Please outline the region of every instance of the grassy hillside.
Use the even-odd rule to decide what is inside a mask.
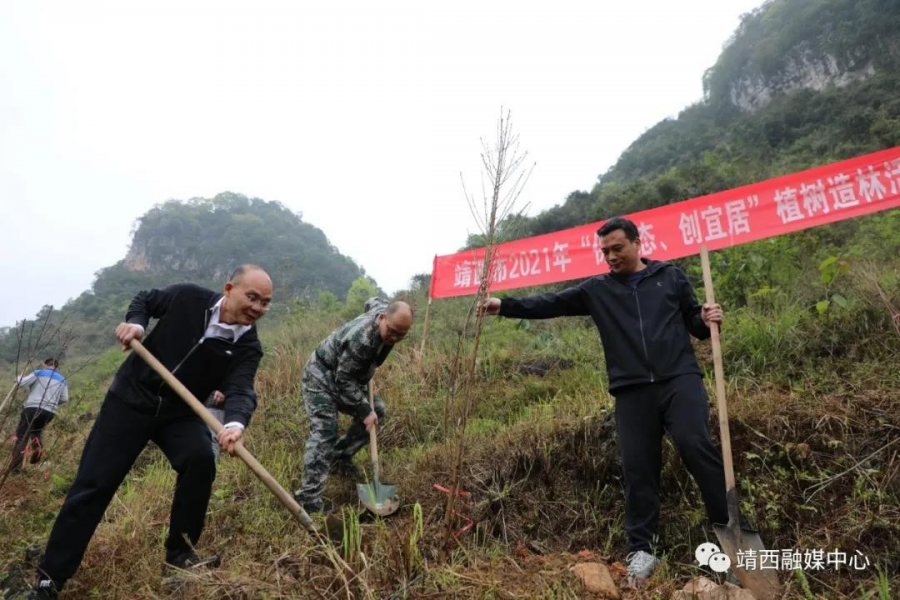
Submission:
[[[344,508],[345,539],[323,545],[311,539],[240,462],[222,459],[200,550],[222,554],[224,567],[191,578],[178,590],[167,589],[160,575],[174,475],[158,448],[148,448],[116,496],[64,598],[272,598],[589,598],[571,568],[579,562],[605,560],[621,587],[627,546],[623,524],[623,487],[602,346],[591,322],[577,317],[542,322],[490,319],[482,335],[475,380],[475,405],[469,421],[461,486],[471,494],[453,528],[474,525],[448,543],[443,535],[446,495],[433,486],[450,484],[460,391],[460,362],[474,344],[466,324],[470,299],[438,300],[430,309],[427,344],[420,355],[428,277],[420,275],[405,296],[419,310],[415,327],[375,376],[389,410],[379,438],[384,480],[398,485],[404,505],[396,516],[382,521],[358,515],[354,482],[332,477],[327,490],[329,506]],[[900,211],[896,210],[717,252],[712,257],[717,297],[727,310],[723,338],[734,459],[743,506],[771,550],[845,552],[868,560],[865,568],[783,570],[780,575],[789,599],[894,598],[900,593]],[[729,85],[746,74],[776,77],[797,42],[837,56],[863,46],[894,48],[897,4],[880,0],[774,0],[748,17],[707,78],[710,99],[647,131],[591,191],[574,193],[566,204],[534,218],[505,221],[501,232],[507,239],[541,233],[720,190],[900,143],[900,84],[890,51],[878,57],[874,76],[845,86],[788,92],[751,114],[727,104]],[[71,376],[74,398],[47,432],[48,459],[0,485],[0,588],[28,579],[78,465],[79,454],[108,382],[123,356],[114,350],[100,354]],[[286,488],[299,484],[308,425],[299,392],[301,368],[316,344],[360,306],[366,291],[360,283],[344,305],[335,293],[296,303],[261,328],[266,354],[258,379],[259,407],[247,435],[247,446]],[[696,488],[670,443],[665,444],[662,480],[663,566],[641,591],[621,590],[625,599],[666,599],[703,571],[694,563],[694,547],[713,538]],[[712,364],[708,343],[695,344],[710,393]],[[694,284],[701,285],[697,259],[679,260]],[[14,412],[0,416],[4,436],[12,431]],[[365,450],[356,464],[368,464]]]
[[[235,460],[222,460],[202,548],[225,555],[225,567],[196,579],[176,597],[195,598],[413,597],[438,598],[581,597],[581,586],[568,568],[588,558],[583,549],[614,562],[624,559],[622,487],[599,340],[590,324],[580,319],[542,322],[489,321],[478,368],[477,395],[463,480],[473,499],[461,511],[477,524],[443,555],[442,513],[445,497],[432,484],[449,484],[454,416],[445,414],[466,300],[434,303],[425,353],[419,365],[421,322],[375,377],[391,411],[380,438],[385,480],[399,485],[405,503],[399,515],[385,521],[362,521],[360,543],[338,548],[354,572],[341,574],[331,566],[328,549],[317,547],[242,464]],[[866,571],[783,573],[792,598],[878,598],[879,589],[899,590],[900,520],[896,434],[900,428],[900,342],[874,282],[896,303],[900,297],[897,270],[841,277],[828,285],[847,299],[847,308],[819,313],[813,304],[766,294],[730,314],[724,337],[736,465],[744,505],[771,548],[861,551],[872,563]],[[167,598],[159,573],[174,475],[159,451],[150,447],[114,500],[66,597]],[[110,353],[81,376],[74,402],[48,432],[49,459],[0,487],[0,532],[7,541],[0,555],[9,572],[28,571],[28,547],[42,544],[77,466],[78,454],[106,381],[120,356]],[[267,356],[259,378],[260,406],[249,433],[248,446],[285,486],[299,482],[306,425],[297,383],[308,352],[343,318],[336,311],[310,310],[266,337]],[[672,448],[666,445],[662,525],[667,565],[635,598],[666,597],[697,573],[692,549],[710,537],[698,493]],[[332,478],[327,495],[334,505],[356,506],[353,482]],[[704,368],[711,370],[708,345],[697,345]],[[413,290],[409,297],[423,308],[423,290]],[[826,284],[810,282],[813,300]]]

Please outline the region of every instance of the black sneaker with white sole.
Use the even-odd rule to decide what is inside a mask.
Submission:
[[[55,600],[58,598],[59,588],[52,579],[40,579],[32,588],[18,591],[11,591],[4,596],[5,600]]]

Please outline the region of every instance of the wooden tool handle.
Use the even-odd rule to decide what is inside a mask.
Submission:
[[[378,454],[377,442],[376,425],[374,425],[369,429],[370,445],[370,452],[372,461],[373,475],[373,482],[380,482],[380,468]],[[371,380],[368,383],[368,392],[369,404],[372,411],[375,412],[374,397],[374,386]]]
[[[726,485],[726,491],[735,488],[735,479],[733,467],[732,454],[725,385],[725,380],[720,335],[718,323],[709,322],[713,355],[717,402]],[[706,304],[715,304],[714,292],[708,251],[705,246],[701,246],[701,259],[706,297]]]
[[[161,376],[168,386],[172,388],[217,435],[224,427],[189,390],[137,340],[131,340],[130,345],[131,349],[135,352]],[[235,453],[244,461],[251,470],[306,529],[313,533],[317,531],[310,517],[288,492],[283,488],[243,445],[239,440],[236,445]]]

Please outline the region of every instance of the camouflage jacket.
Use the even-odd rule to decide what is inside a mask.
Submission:
[[[393,346],[384,343],[379,332],[377,317],[387,308],[388,302],[382,298],[371,298],[365,302],[365,313],[338,328],[321,343],[307,361],[302,378],[303,387],[306,392],[339,396],[342,402],[355,408],[357,416],[364,418],[370,411],[366,386],[377,368],[385,361]]]

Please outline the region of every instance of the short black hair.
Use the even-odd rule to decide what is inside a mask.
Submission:
[[[628,239],[633,242],[638,238],[638,230],[633,221],[622,217],[615,217],[606,221],[596,232],[597,236],[600,237],[607,235],[617,230],[622,230]]]
[[[54,357],[49,357],[44,360],[44,366],[53,367],[53,368],[57,368],[59,364],[58,360]]]

